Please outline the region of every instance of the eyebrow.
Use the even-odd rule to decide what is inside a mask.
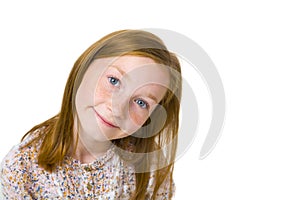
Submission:
[[[153,95],[152,94],[148,94],[148,97],[155,101],[157,104],[158,102],[157,98]]]
[[[112,67],[119,71],[122,76],[124,76],[125,72],[126,71],[124,71],[117,66],[115,65],[109,65],[109,67]]]

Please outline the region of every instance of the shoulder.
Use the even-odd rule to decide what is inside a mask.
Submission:
[[[27,190],[29,186],[31,178],[30,178],[33,167],[37,165],[38,143],[29,143],[40,134],[41,130],[36,130],[28,135],[28,137],[20,143],[12,148],[4,158],[1,163],[0,176],[1,188],[1,192],[4,197],[12,199],[27,199],[31,197]]]
[[[21,142],[13,147],[7,154],[3,159],[1,163],[1,175],[6,175],[12,173],[23,173],[28,169],[30,165],[36,162],[36,158],[38,153],[38,146],[39,146],[38,142],[27,145],[28,144],[41,133],[41,129],[39,129],[33,132]]]

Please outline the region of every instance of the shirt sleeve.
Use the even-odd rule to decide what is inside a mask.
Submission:
[[[27,177],[28,175],[26,171],[26,162],[20,153],[18,153],[18,146],[16,146],[10,151],[2,161],[1,166],[0,173],[1,191],[2,199],[16,200],[18,199],[27,200],[32,199],[31,196],[26,189],[26,187],[28,183]]]

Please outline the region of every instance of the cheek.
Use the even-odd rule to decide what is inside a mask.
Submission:
[[[130,102],[129,112],[131,120],[134,124],[139,126],[141,127],[148,118],[149,114],[149,113],[145,108],[145,110],[138,107],[135,103],[135,102],[131,103]]]
[[[94,97],[94,102],[96,105],[104,100],[111,98],[111,92],[107,86],[107,82],[106,84],[105,80],[103,76],[97,83],[97,86],[95,90]]]

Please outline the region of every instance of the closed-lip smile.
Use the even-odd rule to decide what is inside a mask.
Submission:
[[[119,128],[119,127],[110,122],[103,117],[94,109],[95,112],[97,116],[101,121],[102,122],[107,126],[110,127],[115,128]]]

